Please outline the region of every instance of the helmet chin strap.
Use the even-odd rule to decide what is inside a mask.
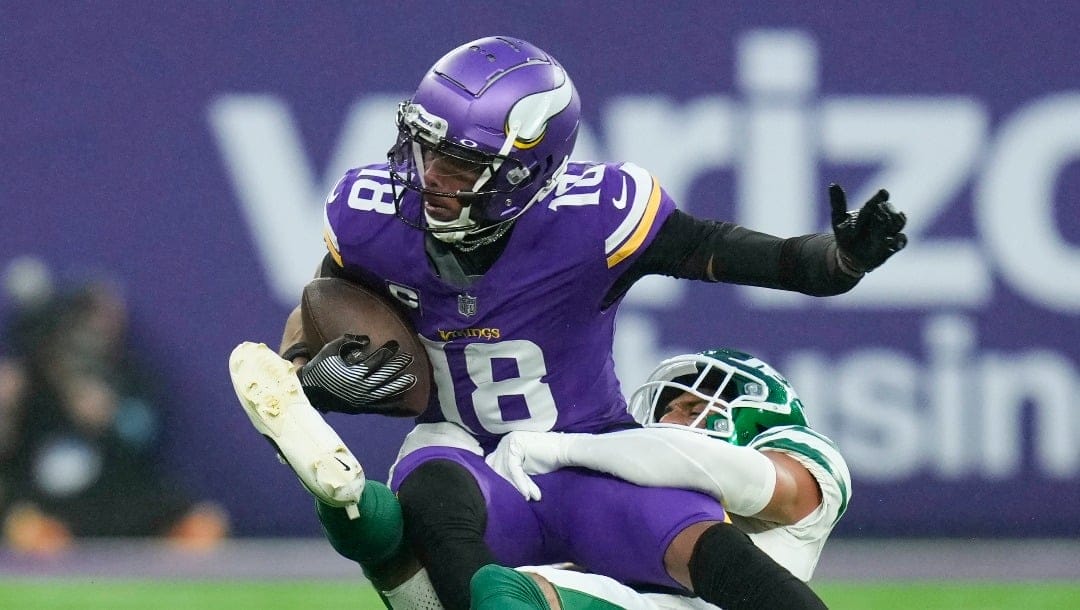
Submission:
[[[455,244],[461,242],[466,236],[476,225],[475,221],[469,218],[470,206],[462,206],[458,218],[452,220],[444,221],[433,218],[425,208],[424,213],[427,224],[431,227],[437,229],[448,228],[459,228],[461,230],[440,232],[433,232],[432,235],[437,239],[445,243]]]
[[[428,222],[435,223],[431,226],[440,226],[457,227],[459,222],[467,222],[469,226],[459,231],[437,232],[430,233],[437,239],[452,245],[461,252],[468,252],[483,246],[493,243],[502,237],[509,229],[512,223],[508,222],[502,223],[483,235],[477,237],[475,232],[476,222],[467,219],[469,209],[465,207],[462,215],[455,221],[439,221],[427,216]],[[470,241],[465,240],[470,237],[475,237]]]

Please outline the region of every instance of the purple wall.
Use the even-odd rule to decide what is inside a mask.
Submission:
[[[393,101],[404,97],[435,58],[459,43],[494,32],[531,39],[561,59],[582,93],[586,123],[577,157],[633,160],[656,173],[687,211],[787,235],[824,229],[827,182],[839,181],[860,201],[883,185],[911,217],[910,247],[848,296],[823,302],[724,287],[657,282],[638,286],[620,315],[618,363],[626,386],[639,382],[660,356],[724,344],[751,350],[789,374],[817,425],[839,442],[856,476],[853,501],[839,535],[1075,535],[1080,513],[1080,414],[1072,400],[1080,390],[1080,46],[1077,3],[960,2],[941,7],[891,2],[832,3],[828,10],[785,0],[764,5],[685,2],[661,11],[654,2],[558,3],[547,13],[523,16],[527,5],[432,3],[207,3],[182,9],[171,3],[7,3],[0,11],[0,264],[25,254],[40,256],[67,279],[104,269],[121,277],[129,292],[142,348],[162,365],[173,396],[167,440],[171,464],[184,483],[227,504],[240,534],[316,534],[309,501],[286,467],[278,466],[235,402],[226,372],[226,354],[240,340],[278,341],[282,320],[321,255],[321,199],[345,167],[378,158],[390,144]],[[383,478],[408,421],[342,417],[332,419],[374,478]]]

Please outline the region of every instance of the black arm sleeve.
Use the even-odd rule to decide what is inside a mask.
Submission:
[[[334,277],[342,279],[356,279],[348,273],[346,269],[337,264],[328,252],[323,259],[318,273],[318,277]]]
[[[664,223],[653,242],[616,282],[603,302],[605,308],[624,295],[633,283],[646,275],[659,274],[681,278],[755,286],[794,291],[813,296],[830,296],[849,291],[860,279],[844,273],[837,264],[835,238],[830,234],[814,234],[784,239],[748,229],[733,223],[702,220],[676,210]]]
[[[808,585],[794,576],[753,543],[748,536],[730,524],[718,523],[705,531],[696,543],[688,566],[694,592],[708,602],[730,610],[753,610],[782,608],[786,610],[806,609],[811,610],[826,609],[826,605]]]
[[[372,290],[379,291],[381,288],[380,283],[374,282],[372,278],[367,276],[362,268],[351,266],[342,267],[337,264],[329,253],[324,256],[318,272],[318,277],[323,279],[327,277],[341,279],[353,282],[364,286]]]

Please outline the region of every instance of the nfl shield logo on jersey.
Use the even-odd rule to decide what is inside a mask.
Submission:
[[[458,294],[458,310],[460,314],[466,317],[471,317],[477,313],[477,298],[466,293],[466,294]]]

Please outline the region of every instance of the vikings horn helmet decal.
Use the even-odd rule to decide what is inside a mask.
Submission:
[[[531,148],[537,145],[544,136],[550,119],[566,109],[573,99],[575,92],[573,85],[562,69],[557,68],[563,82],[555,89],[533,94],[520,99],[511,109],[506,119],[505,131],[507,135],[516,132],[514,147],[521,149]]]

